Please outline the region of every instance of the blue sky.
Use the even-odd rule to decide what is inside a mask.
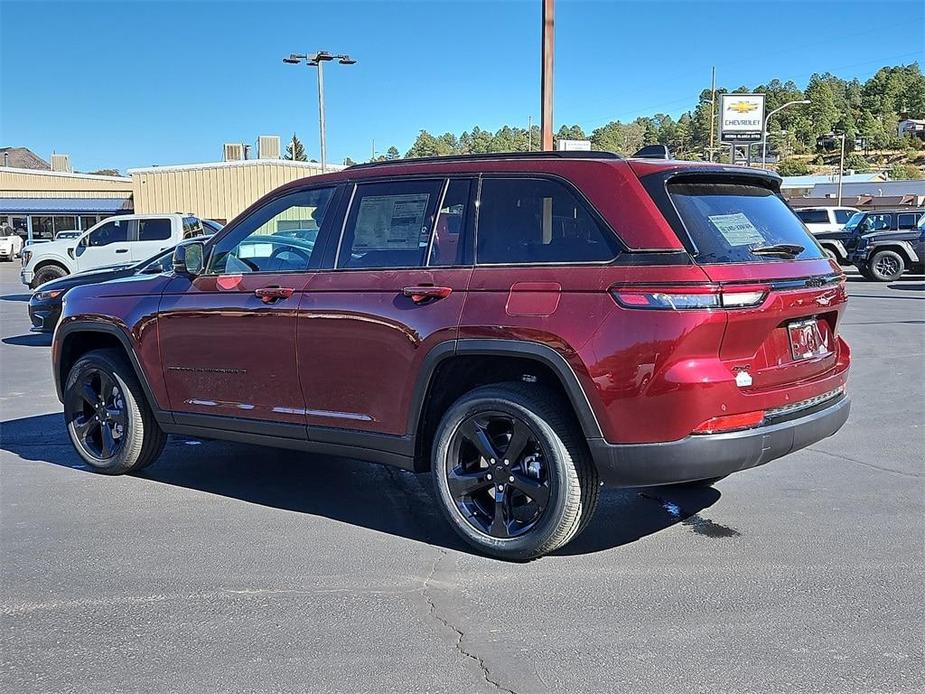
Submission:
[[[315,71],[282,64],[281,58],[291,52],[348,52],[360,61],[349,67],[331,64],[325,72],[329,161],[368,159],[373,138],[380,152],[393,145],[406,152],[420,128],[439,133],[526,123],[539,115],[540,0],[472,2],[257,2],[0,2],[0,145],[27,146],[46,159],[53,150],[70,154],[76,169],[118,168],[218,160],[223,142],[254,142],[259,134],[280,134],[284,140],[296,130],[312,157],[319,156]],[[770,2],[604,2],[557,0],[555,122],[593,128],[612,120],[664,112],[676,115],[694,106],[700,90],[709,86],[710,66],[716,64],[718,86],[756,85],[777,76],[804,85],[813,72],[830,71],[840,76],[866,78],[883,65],[924,61],[925,4],[918,2]]]

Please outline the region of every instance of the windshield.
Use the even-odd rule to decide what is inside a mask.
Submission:
[[[680,181],[668,183],[668,192],[696,248],[695,259],[702,263],[722,263],[765,262],[782,259],[814,259],[823,257],[823,253],[795,214],[777,194],[762,185],[734,182],[689,182]]]
[[[844,227],[844,230],[850,231],[855,229],[864,217],[864,213],[858,212],[852,215],[848,220]]]

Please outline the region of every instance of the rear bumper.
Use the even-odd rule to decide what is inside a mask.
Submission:
[[[30,270],[23,268],[20,274],[22,285],[30,286],[34,278],[34,273]]]
[[[836,433],[849,417],[850,402],[847,396],[822,409],[795,419],[743,431],[720,434],[689,436],[681,440],[662,443],[630,444],[611,444],[601,439],[588,439],[589,447],[601,479],[606,485],[627,487],[671,484],[722,476],[761,465],[805,447]]]

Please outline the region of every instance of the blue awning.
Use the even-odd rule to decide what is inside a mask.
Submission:
[[[133,211],[133,202],[131,198],[20,198],[0,197],[0,214],[53,214],[58,215],[92,213],[129,213]]]

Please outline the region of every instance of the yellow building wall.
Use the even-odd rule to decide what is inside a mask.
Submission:
[[[16,169],[7,169],[0,166],[0,197],[120,198],[132,196],[132,182],[130,178],[96,176]]]
[[[184,167],[166,167],[161,171],[154,168],[131,171],[135,213],[190,212],[203,218],[229,221],[262,196],[288,182],[320,173],[320,165],[281,160],[252,160],[242,163],[224,164]]]

